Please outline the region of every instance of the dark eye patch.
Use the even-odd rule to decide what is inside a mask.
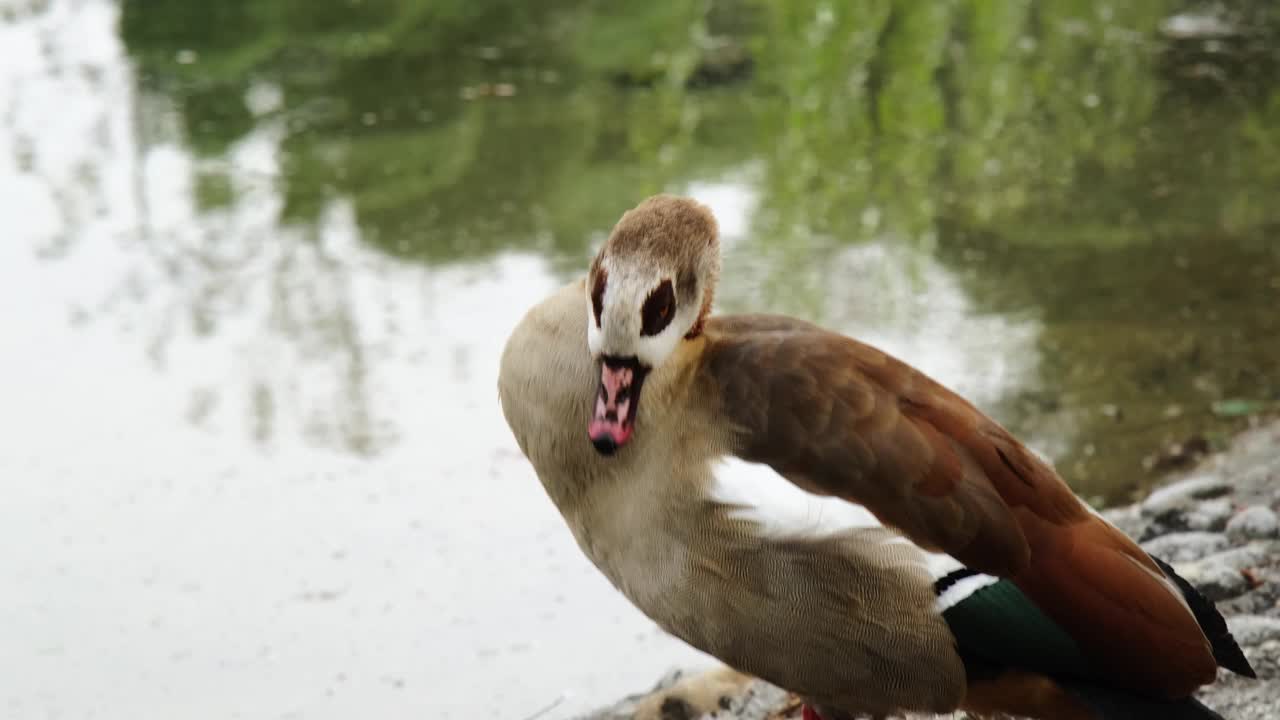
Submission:
[[[653,336],[663,331],[671,321],[675,313],[675,295],[671,280],[663,280],[649,295],[642,306],[641,315],[642,324],[641,331],[641,336]]]
[[[594,317],[597,328],[601,327],[602,320],[603,300],[603,296],[606,288],[607,278],[606,270],[600,269],[596,275],[591,297]]]

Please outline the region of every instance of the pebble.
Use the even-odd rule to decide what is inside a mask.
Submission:
[[[1210,601],[1217,602],[1231,599],[1240,596],[1250,589],[1248,580],[1240,570],[1213,561],[1213,556],[1204,560],[1175,567],[1176,571]]]
[[[1204,475],[1195,477],[1155,490],[1141,505],[1141,513],[1149,517],[1162,518],[1169,515],[1183,513],[1197,505],[1199,501],[1217,498],[1230,494],[1232,487],[1227,481],[1214,475]]]
[[[1170,563],[1183,563],[1199,560],[1214,553],[1218,553],[1229,547],[1228,537],[1221,533],[1194,531],[1168,533],[1142,544],[1143,550]]]
[[[1239,644],[1243,647],[1255,646],[1270,640],[1280,640],[1280,618],[1271,617],[1263,615],[1238,615],[1227,618],[1228,628]]]
[[[1256,567],[1265,563],[1272,557],[1275,551],[1275,544],[1267,541],[1255,541],[1242,546],[1236,547],[1211,555],[1199,561],[1206,564],[1217,564],[1236,570]]]
[[[1280,521],[1274,511],[1265,506],[1257,505],[1243,510],[1230,520],[1226,527],[1228,537],[1237,541],[1242,540],[1265,539],[1280,537]]]
[[[1176,572],[1189,582],[1207,598],[1215,603],[1237,597],[1252,589],[1249,580],[1242,571],[1264,564],[1274,549],[1269,542],[1254,542],[1246,545],[1215,553],[1191,562],[1176,562],[1174,566]]]
[[[1224,497],[1205,501],[1200,503],[1195,507],[1185,512],[1181,517],[1186,530],[1218,532],[1224,530],[1234,512],[1234,508],[1230,499]]]
[[[1261,462],[1241,473],[1237,481],[1240,485],[1248,487],[1270,487],[1280,480],[1280,455]]]

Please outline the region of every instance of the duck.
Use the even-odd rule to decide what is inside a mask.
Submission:
[[[907,363],[858,340],[801,319],[781,315],[712,313],[722,259],[714,213],[693,198],[660,193],[623,213],[585,272],[527,311],[509,336],[500,359],[497,396],[510,431],[583,553],[617,590],[662,629],[740,672],[768,681],[800,697],[808,720],[831,720],[905,712],[999,714],[1051,720],[1220,717],[1192,695],[1217,678],[1219,668],[1256,677],[1217,609],[1186,581],[1079,499],[1048,462],[968,401]]]

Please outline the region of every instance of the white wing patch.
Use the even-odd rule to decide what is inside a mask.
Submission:
[[[805,491],[780,475],[767,465],[746,462],[736,458],[725,458],[714,470],[715,482],[711,491],[712,500],[739,507],[731,513],[734,517],[758,523],[767,535],[778,537],[823,537],[856,528],[876,527],[881,524],[865,507],[836,498],[820,496]]]
[[[775,537],[821,538],[857,528],[879,527],[883,524],[865,507],[842,499],[810,493],[785,478],[768,466],[730,457],[722,459],[714,469],[714,481],[710,493],[711,499],[737,507],[731,513],[732,517],[751,521],[759,525],[766,536]],[[920,549],[931,575],[936,579],[963,566],[950,556]],[[888,542],[914,544],[909,538],[895,534]]]
[[[951,585],[938,596],[935,604],[936,610],[940,613],[954,606],[970,596],[976,591],[999,582],[999,578],[984,574],[977,574],[960,580]]]

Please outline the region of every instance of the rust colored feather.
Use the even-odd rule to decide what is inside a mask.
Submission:
[[[926,548],[946,551],[971,567],[1007,577],[1027,566],[1030,552],[1013,514],[963,437],[945,422],[921,416],[925,400],[944,390],[915,370],[870,347],[799,321],[767,316],[714,317],[707,325],[708,347],[703,356],[708,377],[717,385],[710,392],[721,401],[720,411],[740,430],[735,451],[746,460],[765,463],[805,489],[862,504],[886,524],[897,528]]]
[[[1009,671],[971,683],[961,707],[967,711],[984,715],[1013,715],[1040,718],[1048,720],[1100,720],[1098,716],[1079,700],[1047,676],[1032,673]]]
[[[1208,641],[1189,609],[1154,564],[1131,540],[1094,515],[1069,526],[1056,525],[1021,507],[1017,515],[1033,547],[1034,564],[1013,578],[1015,583],[1052,618],[1071,634],[1105,674],[1124,686],[1150,691],[1168,698],[1186,697],[1201,685],[1214,681],[1217,666]]]
[[[1009,578],[1080,643],[1081,647],[1121,686],[1180,698],[1214,679],[1216,664],[1206,637],[1180,595],[1156,564],[1131,540],[1091,513],[1053,470],[1003,428],[965,400],[913,368],[869,346],[798,320],[768,316],[733,316],[709,321],[704,362],[722,413],[738,428],[735,449],[743,459],[765,463],[805,489],[862,504],[879,518],[927,548],[942,550],[976,570]]]

